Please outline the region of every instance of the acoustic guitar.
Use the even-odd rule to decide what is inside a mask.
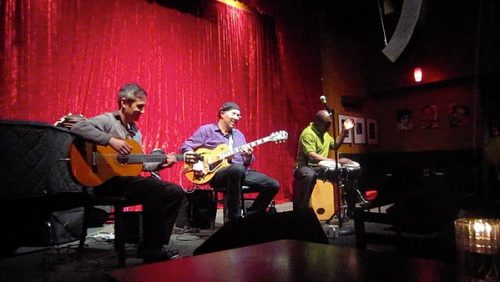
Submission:
[[[70,147],[70,162],[71,172],[75,179],[81,184],[87,186],[97,186],[115,176],[135,176],[139,175],[143,168],[143,164],[149,162],[164,162],[168,156],[164,154],[143,154],[142,149],[140,144],[133,140],[125,140],[132,148],[132,152],[126,156],[118,153],[109,145],[105,146],[97,145],[77,138]],[[184,155],[175,155],[177,160],[184,160]]]
[[[242,152],[242,147],[249,145],[252,148],[268,142],[274,142],[278,143],[282,141],[286,141],[288,137],[288,133],[282,130],[273,133],[268,136],[243,145],[235,148],[231,148],[226,144],[219,144],[215,149],[200,148],[195,151],[195,153],[199,158],[198,162],[194,163],[195,164],[186,162],[183,169],[185,176],[192,182],[196,184],[204,184],[210,181],[218,170],[229,165],[228,159],[234,155]]]

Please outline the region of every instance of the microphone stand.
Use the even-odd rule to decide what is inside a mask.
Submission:
[[[338,148],[334,147],[335,173],[336,171],[335,184],[336,189],[333,189],[334,205],[336,207],[336,211],[334,215],[328,221],[328,222],[332,220],[334,216],[337,216],[338,222],[338,229],[336,233],[340,236],[343,235],[349,235],[353,233],[353,230],[342,230],[342,227],[344,218],[342,210],[343,210],[343,193],[340,182],[340,175],[338,159]],[[335,120],[334,110],[330,108],[325,104],[325,106],[332,119],[332,127],[331,132],[336,144],[338,142],[336,134],[336,125]]]
[[[335,180],[335,187],[338,189],[333,189],[334,206],[336,209],[335,213],[332,217],[336,215],[339,221],[338,225],[340,229],[341,228],[342,222],[342,217],[340,195],[341,197],[339,179],[338,175],[336,175]],[[336,126],[334,110],[330,108],[325,104],[325,106],[332,120],[332,127],[331,132],[333,137],[335,141],[335,143],[337,143],[336,136]],[[334,147],[335,172],[339,172],[338,156],[338,152],[336,147]]]

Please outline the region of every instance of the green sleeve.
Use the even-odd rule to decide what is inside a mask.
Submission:
[[[304,153],[315,152],[317,151],[317,141],[316,137],[312,134],[303,134],[299,140],[301,149]]]

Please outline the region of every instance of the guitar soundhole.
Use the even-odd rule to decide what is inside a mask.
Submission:
[[[122,164],[126,164],[128,160],[128,156],[126,155],[118,155],[117,158],[118,163]]]
[[[325,213],[325,209],[323,208],[318,208],[316,211],[317,214],[321,215]]]

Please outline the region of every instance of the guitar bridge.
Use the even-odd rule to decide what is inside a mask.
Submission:
[[[96,151],[93,151],[92,154],[92,171],[95,173],[97,173],[98,167],[98,163],[97,159],[98,155]]]

